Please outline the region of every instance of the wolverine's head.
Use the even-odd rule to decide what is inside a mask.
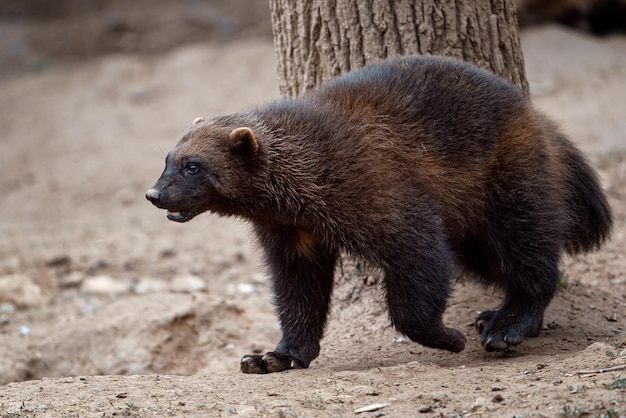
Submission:
[[[237,127],[235,120],[229,116],[206,121],[200,117],[183,133],[174,149],[168,153],[164,171],[153,187],[147,191],[146,198],[159,208],[166,209],[168,219],[178,222],[186,222],[202,212],[211,211],[224,215],[240,215],[249,211],[256,194],[254,188],[263,161],[261,145],[252,129],[247,127]]]

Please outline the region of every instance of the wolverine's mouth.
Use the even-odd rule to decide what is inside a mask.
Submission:
[[[179,222],[185,222],[191,219],[195,216],[195,213],[194,213],[190,211],[180,211],[168,210],[167,213],[167,218],[172,221]]]

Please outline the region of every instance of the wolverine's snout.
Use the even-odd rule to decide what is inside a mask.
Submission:
[[[161,199],[161,193],[158,189],[150,188],[146,193],[146,198],[151,202],[156,205]]]

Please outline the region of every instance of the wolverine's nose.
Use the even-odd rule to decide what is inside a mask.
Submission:
[[[150,188],[146,193],[146,197],[151,203],[155,204],[159,202],[161,198],[161,192],[153,188]]]

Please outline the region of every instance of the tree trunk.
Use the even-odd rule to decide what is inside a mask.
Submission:
[[[296,96],[340,74],[361,67],[367,63],[396,55],[429,54],[450,56],[474,63],[499,75],[517,85],[528,96],[528,88],[518,30],[514,0],[459,0],[453,1],[431,0],[270,0],[275,46],[277,54],[281,93],[285,95]]]

